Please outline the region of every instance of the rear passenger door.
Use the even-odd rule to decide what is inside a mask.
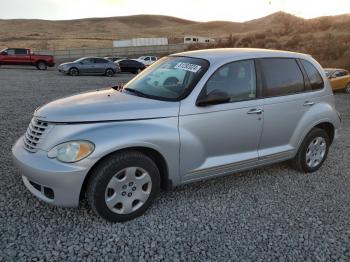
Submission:
[[[306,75],[305,70],[300,60],[289,58],[264,58],[257,61],[261,72],[263,105],[264,109],[264,115],[263,130],[258,151],[260,162],[268,162],[271,160],[281,160],[289,158],[294,155],[297,146],[293,140],[293,136],[303,115],[315,104],[314,95],[311,89],[310,82]]]

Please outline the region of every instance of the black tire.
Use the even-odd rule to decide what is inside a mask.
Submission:
[[[142,71],[139,67],[138,69],[135,69],[134,74],[138,74]]]
[[[74,76],[78,76],[80,73],[78,69],[79,68],[74,67],[72,68],[70,68],[68,72],[69,75]]]
[[[36,66],[38,70],[47,70],[47,66],[46,62],[42,61],[38,61],[40,62],[37,62]]]
[[[327,157],[330,145],[330,139],[326,131],[322,129],[318,128],[313,128],[307,135],[301,145],[296,156],[295,157],[292,161],[292,164],[295,169],[302,172],[307,173],[311,173],[317,171],[322,165]],[[326,146],[325,151],[325,153],[322,160],[315,166],[314,167],[310,167],[307,163],[306,155],[308,150],[309,145],[318,137],[320,137],[324,138]]]
[[[350,83],[348,83],[344,91],[345,93],[350,94]]]
[[[107,70],[106,68],[105,75],[108,77],[113,77],[115,73],[115,71],[113,69],[109,68]]]
[[[88,182],[86,194],[87,196],[88,202],[91,207],[98,215],[107,220],[113,222],[121,222],[133,219],[142,215],[151,205],[158,194],[160,189],[160,176],[159,171],[155,163],[147,156],[137,151],[126,151],[124,152],[116,153],[108,156],[96,165],[91,172],[92,172]],[[137,166],[147,171],[151,178],[152,186],[148,198],[143,205],[134,211],[128,214],[119,214],[111,210],[106,204],[105,195],[108,184],[115,175],[120,171],[126,168]]]

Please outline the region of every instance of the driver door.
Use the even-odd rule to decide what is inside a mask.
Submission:
[[[94,68],[95,63],[93,58],[88,58],[84,59],[84,60],[80,62],[79,69],[80,73],[85,74],[89,74],[93,73],[95,69]]]
[[[193,105],[192,109],[189,106],[181,107],[179,119],[179,129],[181,145],[180,154],[180,170],[183,181],[189,181],[198,180],[206,177],[226,174],[256,164],[258,160],[258,148],[260,136],[262,131],[263,117],[263,108],[261,99],[257,99],[256,77],[254,60],[246,60],[229,63],[220,68],[212,75],[203,88],[202,92],[208,96],[213,90],[228,94],[230,101],[212,105],[200,106]]]

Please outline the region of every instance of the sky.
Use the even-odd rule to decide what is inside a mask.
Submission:
[[[221,20],[242,22],[265,16],[278,11],[284,11],[305,18],[312,18],[320,16],[344,14],[345,13],[350,13],[350,0],[0,0],[0,19],[7,19],[22,18],[33,19],[64,20],[85,18],[92,17],[99,17],[122,16],[140,14],[156,14],[173,16],[196,21],[206,21]]]

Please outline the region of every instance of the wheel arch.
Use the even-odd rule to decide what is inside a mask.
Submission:
[[[333,124],[329,122],[325,121],[325,122],[320,123],[313,127],[314,128],[318,128],[322,129],[326,131],[330,139],[330,141],[331,145],[334,139],[335,133],[335,128]]]
[[[35,65],[37,65],[41,62],[43,62],[47,65],[48,64],[47,61],[43,60],[44,59],[40,59],[35,61]]]
[[[157,166],[159,170],[161,179],[161,188],[165,190],[170,190],[173,186],[172,180],[169,177],[169,170],[167,161],[161,153],[153,148],[141,146],[134,146],[116,150],[105,155],[97,161],[94,164],[90,169],[85,178],[82,186],[80,192],[80,199],[84,198],[84,195],[86,191],[88,182],[92,174],[93,169],[101,162],[112,155],[128,151],[136,151],[146,155],[152,159]]]

